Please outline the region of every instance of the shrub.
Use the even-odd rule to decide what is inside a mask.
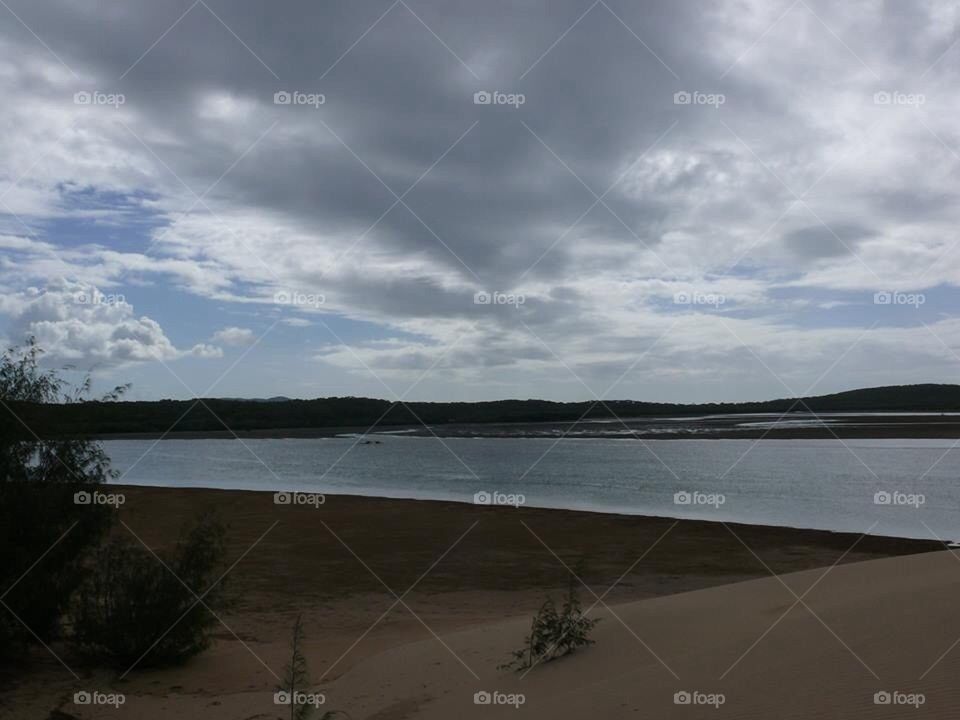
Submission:
[[[61,634],[61,620],[70,598],[82,579],[82,561],[84,554],[101,540],[113,521],[113,512],[107,505],[77,505],[73,495],[80,490],[90,491],[115,476],[100,444],[83,438],[51,439],[44,437],[44,428],[28,428],[21,420],[24,408],[41,403],[81,403],[90,392],[89,378],[70,394],[56,371],[40,371],[41,350],[31,338],[24,347],[13,347],[0,355],[0,585],[5,593],[0,611],[0,650],[12,655],[23,651],[27,645],[38,640],[47,643]],[[119,387],[102,399],[115,400],[127,388]]]
[[[204,514],[192,529],[182,534],[174,550],[168,554],[158,553],[159,558],[132,539],[114,539],[101,548],[94,556],[87,578],[78,591],[73,612],[73,639],[88,656],[119,669],[177,664],[185,661],[209,646],[211,629],[218,621],[213,613],[218,613],[227,605],[224,585],[219,572],[225,552],[224,541],[225,529],[212,514]]]
[[[298,615],[293,628],[290,649],[290,659],[284,669],[284,675],[281,683],[277,688],[276,698],[281,698],[289,704],[289,720],[308,720],[319,711],[318,703],[309,702],[310,693],[305,692],[310,683],[308,665],[302,650],[302,645],[305,638],[301,616]],[[350,717],[345,711],[325,711],[317,720],[331,720],[339,716]]]
[[[530,633],[525,640],[525,647],[510,653],[514,659],[498,668],[521,670],[532,667],[541,662],[547,662],[573,652],[578,648],[594,643],[587,636],[599,620],[587,618],[582,611],[578,593],[572,579],[567,593],[559,613],[552,598],[547,599],[533,618]]]

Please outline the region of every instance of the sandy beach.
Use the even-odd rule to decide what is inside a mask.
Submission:
[[[946,683],[953,667],[950,654],[920,682],[918,678],[960,634],[951,606],[960,582],[960,563],[938,543],[804,530],[522,508],[496,508],[447,503],[332,496],[319,508],[275,505],[271,493],[122,487],[125,498],[116,531],[159,551],[175,540],[179,527],[202,507],[214,507],[230,527],[227,581],[236,602],[223,616],[213,647],[180,668],[131,672],[122,682],[106,670],[87,675],[61,647],[52,647],[68,667],[41,650],[33,655],[28,672],[5,678],[0,717],[106,718],[129,717],[280,718],[272,694],[284,664],[293,618],[303,613],[312,680],[327,709],[345,710],[354,718],[484,717],[513,708],[474,705],[475,692],[524,694],[523,712],[532,717],[653,716],[826,717],[883,715],[903,708],[873,706],[874,691],[926,689],[930,699],[923,712],[953,706]],[[522,675],[496,668],[523,642],[531,617],[548,593],[559,599],[574,570],[584,607],[602,620],[594,632],[595,645]],[[125,694],[121,708],[74,705],[73,693],[82,689]],[[674,705],[675,691],[725,694],[720,708]]]

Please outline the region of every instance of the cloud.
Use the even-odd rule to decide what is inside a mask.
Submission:
[[[59,280],[42,289],[32,287],[19,294],[6,296],[0,306],[0,311],[13,321],[8,332],[14,343],[32,335],[50,358],[75,364],[105,366],[154,361],[167,362],[189,355],[211,357],[211,349],[201,345],[185,352],[176,348],[156,321],[146,316],[137,317],[132,307],[122,294],[104,293],[94,286],[76,281]]]
[[[191,350],[191,354],[201,358],[208,359],[219,358],[223,357],[223,352],[221,348],[202,343],[194,346]]]
[[[0,63],[1,126],[0,303],[13,308],[34,287],[68,276],[102,289],[137,283],[157,288],[158,307],[174,295],[198,302],[197,326],[164,318],[168,332],[207,343],[180,351],[152,321],[114,309],[110,315],[57,318],[47,337],[78,356],[164,360],[188,354],[215,359],[221,346],[249,344],[252,331],[225,325],[223,317],[238,310],[282,325],[262,343],[264,353],[286,327],[331,367],[365,373],[360,357],[379,372],[410,375],[457,343],[424,384],[447,373],[481,397],[489,383],[512,379],[525,395],[583,393],[559,360],[600,385],[643,353],[671,368],[652,368],[623,391],[693,393],[712,367],[726,394],[755,397],[767,391],[716,318],[734,322],[742,336],[795,349],[799,358],[842,352],[842,342],[877,323],[868,340],[888,349],[907,324],[922,337],[960,297],[960,266],[956,112],[955,12],[946,1],[894,7],[869,1],[841,4],[817,0],[782,8],[760,0],[730,0],[709,4],[612,0],[589,8],[573,0],[556,0],[547,12],[433,0],[398,5],[289,3],[267,23],[243,4],[199,3],[157,42],[181,13],[145,0],[130,1],[104,25],[71,0],[9,0],[17,15],[56,53],[55,57],[19,22],[0,26],[0,50],[18,63]],[[948,294],[911,316],[871,304],[872,293],[890,288]],[[476,306],[477,291],[524,294],[523,308]],[[523,105],[473,104],[477,90],[524,94]],[[77,91],[124,94],[122,105],[74,104]],[[837,383],[858,384],[874,363],[867,357],[859,367],[835,368]],[[277,91],[323,95],[324,103],[274,104]],[[722,307],[673,301],[677,293],[724,296]],[[323,303],[275,303],[277,292],[325,298]],[[128,328],[111,342],[83,325]],[[943,368],[926,353],[929,374],[940,378]],[[720,93],[723,104],[692,101]],[[11,311],[18,332],[31,325]]]
[[[856,252],[857,245],[874,235],[870,229],[856,225],[845,225],[832,227],[820,224],[796,229],[785,234],[784,239],[786,247],[800,257],[819,258],[840,256]]]
[[[311,326],[311,322],[305,318],[293,317],[283,318],[281,322],[282,322],[286,325],[293,327],[298,327],[302,328]]]
[[[252,344],[256,339],[255,333],[250,329],[231,326],[217,331],[212,337],[212,341],[232,346],[242,346]]]

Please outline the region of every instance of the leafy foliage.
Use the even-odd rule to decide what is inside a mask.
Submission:
[[[552,598],[547,599],[533,618],[530,633],[525,640],[525,646],[511,653],[513,659],[509,662],[499,668],[521,670],[532,667],[541,662],[548,662],[573,652],[577,649],[594,643],[587,636],[599,620],[588,618],[582,611],[578,593],[572,580],[559,612]]]
[[[95,553],[88,576],[79,589],[73,610],[73,638],[90,657],[118,668],[160,666],[181,663],[209,646],[211,628],[218,622],[215,615],[225,607],[227,598],[219,571],[223,563],[225,529],[213,514],[203,514],[192,529],[182,535],[173,551],[166,556],[161,553],[156,556],[132,538],[115,538]]]
[[[61,620],[71,595],[82,580],[82,556],[103,537],[113,521],[113,511],[105,505],[77,505],[74,500],[75,492],[94,489],[114,476],[101,444],[79,437],[67,439],[41,439],[16,411],[26,403],[60,403],[60,408],[82,404],[91,387],[89,377],[70,394],[56,371],[40,371],[41,350],[32,338],[22,347],[14,347],[0,355],[0,585],[6,593],[0,613],[0,647],[12,656],[36,640],[47,642],[61,635]],[[109,402],[117,400],[126,388],[120,386],[102,399]]]

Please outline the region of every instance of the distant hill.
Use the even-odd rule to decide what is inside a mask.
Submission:
[[[470,423],[558,422],[591,419],[746,413],[781,413],[789,411],[840,412],[935,412],[960,411],[960,385],[922,384],[861,389],[800,399],[786,398],[756,402],[689,404],[677,404],[622,400],[595,404],[591,401],[566,403],[532,399],[479,402],[412,402],[405,405],[381,399],[343,397],[300,400],[277,397],[266,399],[233,399],[175,400],[120,402],[86,402],[73,405],[14,405],[10,407],[29,428],[44,436],[127,433],[203,432],[231,430],[244,431],[301,428],[369,427],[375,423],[380,427],[427,424]],[[24,434],[27,430],[7,412],[0,412],[0,434]]]
[[[287,402],[292,399],[285,396],[275,396],[268,398],[238,398],[234,397],[220,398],[216,398],[216,400],[220,400],[236,402]]]

